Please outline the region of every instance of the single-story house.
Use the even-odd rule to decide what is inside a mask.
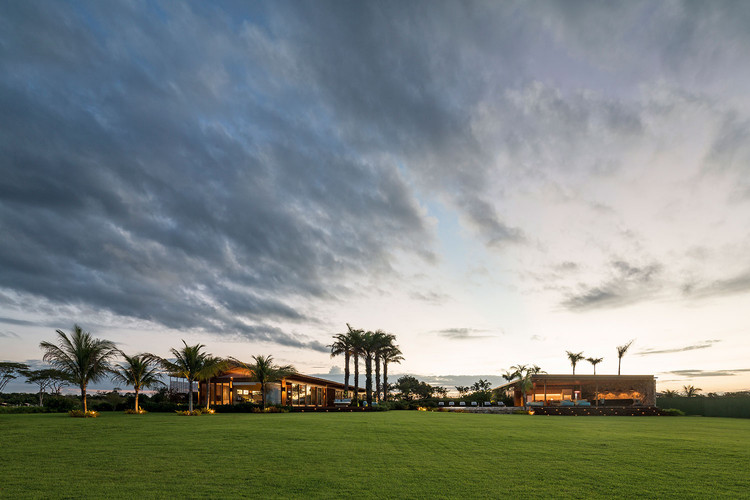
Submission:
[[[276,382],[267,383],[266,403],[270,405],[275,404],[299,407],[335,407],[335,401],[344,399],[344,384],[302,374],[296,373]],[[210,404],[215,405],[237,404],[244,402],[260,403],[262,399],[260,383],[253,380],[251,371],[244,368],[233,368],[212,378],[208,384],[204,381],[197,383],[199,401],[205,401],[206,386],[209,385]],[[360,399],[364,397],[365,388],[359,387]],[[354,390],[353,385],[349,386],[350,397]]]
[[[535,402],[540,402],[545,405],[552,405],[559,404],[564,401],[578,402],[586,400],[593,406],[597,405],[610,406],[626,406],[636,404],[648,406],[656,406],[656,384],[654,375],[574,375],[552,374],[536,374],[531,376],[531,386],[526,393],[526,403]],[[517,380],[500,386],[496,390],[504,390],[513,395],[515,407],[524,405],[522,392]]]

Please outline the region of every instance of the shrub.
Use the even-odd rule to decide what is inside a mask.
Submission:
[[[662,409],[661,411],[664,415],[669,416],[686,416],[685,412],[679,409],[673,408],[669,408],[667,409]]]
[[[179,415],[184,416],[199,416],[203,414],[203,412],[202,411],[198,409],[194,409],[193,411],[186,410],[182,411],[183,410],[178,410],[175,412]]]
[[[517,409],[512,411],[512,413],[516,415],[527,415],[529,411],[521,409]]]
[[[231,405],[215,405],[214,408],[215,412],[220,413],[248,413],[255,412],[259,407],[259,405],[253,403],[247,402]]]
[[[69,412],[69,416],[79,418],[97,418],[99,415],[99,413],[95,411],[91,410],[87,411],[79,410],[72,410]]]
[[[53,412],[68,412],[74,409],[80,409],[80,402],[77,398],[71,397],[53,395],[46,398],[44,406]]]
[[[130,408],[132,409],[128,409],[123,413],[128,414],[144,414],[148,413],[147,411],[142,409],[137,410]]]
[[[176,411],[187,410],[188,406],[187,404],[180,404],[174,403],[167,401],[156,402],[150,401],[143,401],[138,405],[143,409],[149,412],[172,412]]]
[[[49,411],[46,407],[32,406],[0,406],[0,414],[20,414],[43,413],[48,413]]]

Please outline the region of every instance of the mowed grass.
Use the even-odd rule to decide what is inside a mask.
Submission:
[[[750,420],[689,417],[552,417],[391,411],[378,413],[229,414],[189,417],[167,414],[129,415],[103,412],[98,419],[74,419],[62,414],[0,415],[0,497],[75,498],[215,498],[238,497],[261,498],[478,498],[522,497],[611,498],[707,497],[746,498],[750,495]]]

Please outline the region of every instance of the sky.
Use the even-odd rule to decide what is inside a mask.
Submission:
[[[621,363],[623,374],[656,374],[659,391],[693,385],[707,391],[750,390],[750,53],[749,2],[455,2],[451,1],[373,2],[55,2],[28,0],[0,4],[0,361],[40,360],[39,343],[77,325],[131,353],[147,351],[166,357],[170,348],[199,342],[215,355],[244,358],[265,353],[306,373],[340,377],[344,360],[328,355],[332,335],[352,327],[394,333],[406,359],[389,373],[408,373],[448,387],[484,377],[498,385],[511,365],[536,364],[549,373],[571,373],[566,350],[604,358],[596,373],[617,373],[616,346],[634,341]],[[593,373],[590,363],[580,362],[576,373]]]

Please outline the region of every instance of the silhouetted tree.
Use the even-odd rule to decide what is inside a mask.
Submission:
[[[161,360],[157,356],[147,353],[138,354],[130,356],[122,353],[122,356],[125,362],[116,366],[114,371],[113,380],[121,382],[134,388],[135,398],[134,408],[136,412],[140,411],[139,404],[139,396],[142,389],[155,388],[164,385],[163,381],[160,379],[161,371],[160,373]]]
[[[566,351],[568,357],[573,369],[573,375],[575,374],[575,370],[576,366],[577,363],[585,358],[583,354],[583,352],[575,353],[574,353],[570,351]]]
[[[0,393],[10,381],[19,377],[25,372],[29,370],[29,366],[25,363],[9,362],[0,362]]]
[[[598,358],[594,358],[590,357],[585,359],[592,364],[594,372],[593,374],[596,375],[596,365],[603,361],[603,357]]]
[[[685,385],[687,386],[683,386],[684,393],[686,397],[691,398],[689,397],[694,397],[698,395],[698,392],[702,391],[702,389],[694,387],[693,385]]]
[[[260,383],[261,387],[262,407],[266,409],[266,398],[269,383],[279,381],[298,371],[291,365],[278,365],[274,363],[272,356],[254,355],[252,363],[246,364],[234,358],[230,358],[232,362],[244,367],[252,372],[251,378]]]
[[[193,412],[193,382],[197,380],[204,365],[206,358],[211,355],[203,351],[206,345],[198,344],[189,347],[183,339],[184,347],[179,349],[171,348],[170,351],[174,357],[175,361],[164,359],[160,360],[164,369],[172,376],[184,378],[188,380],[189,390],[188,399],[189,411]]]
[[[620,375],[621,361],[622,358],[626,353],[634,341],[635,340],[630,340],[629,342],[623,345],[617,347],[618,361],[618,375]]]
[[[112,341],[93,338],[88,332],[84,332],[78,325],[74,325],[73,330],[70,336],[60,330],[56,330],[58,337],[58,345],[47,342],[41,342],[40,346],[44,352],[43,360],[65,374],[66,378],[80,388],[84,411],[87,411],[87,387],[90,382],[97,382],[112,373],[111,362],[120,352]]]

